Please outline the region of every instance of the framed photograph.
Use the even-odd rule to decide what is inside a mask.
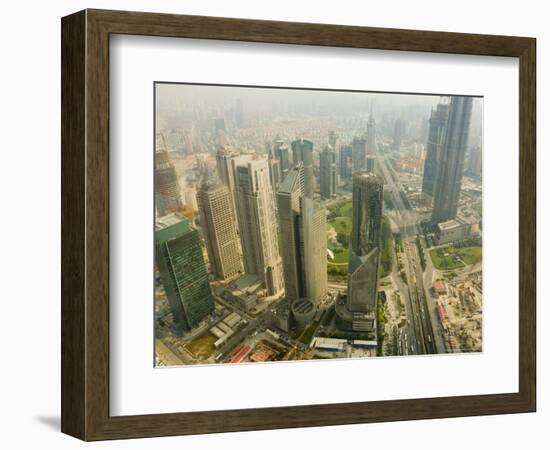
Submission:
[[[536,409],[536,209],[535,38],[529,38],[96,10],[87,10],[62,18],[62,431],[85,440],[114,439],[526,412]]]

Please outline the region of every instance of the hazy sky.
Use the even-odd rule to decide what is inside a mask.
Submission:
[[[260,109],[279,104],[291,104],[302,105],[323,103],[335,105],[340,104],[347,104],[362,108],[369,109],[372,101],[374,109],[393,107],[400,107],[404,108],[414,105],[428,107],[435,105],[438,101],[440,95],[417,95],[359,92],[333,91],[294,89],[224,86],[172,84],[156,84],[157,105],[160,109],[188,105],[218,106],[222,107],[234,104],[238,98],[249,108]]]
[[[252,87],[174,84],[158,83],[156,87],[156,108],[157,118],[165,118],[177,116],[189,119],[196,116],[195,112],[200,111],[201,116],[212,117],[221,116],[236,105],[239,100],[247,114],[258,112],[271,117],[289,117],[310,114],[316,116],[352,116],[363,119],[367,118],[372,107],[376,119],[391,119],[401,118],[411,122],[417,122],[428,118],[431,110],[440,100],[440,95],[367,92],[356,92]],[[471,134],[481,135],[481,126],[482,98],[476,98],[474,102],[472,120]]]

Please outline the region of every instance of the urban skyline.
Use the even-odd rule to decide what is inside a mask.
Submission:
[[[194,85],[160,83],[156,85],[155,211],[156,217],[155,311],[156,365],[231,363],[477,352],[482,351],[482,98],[474,97]]]

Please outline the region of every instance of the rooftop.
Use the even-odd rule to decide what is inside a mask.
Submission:
[[[183,217],[176,213],[172,213],[167,215],[157,218],[155,227],[156,231],[158,231],[179,223],[183,221],[188,222],[186,218]]]
[[[446,230],[451,229],[457,227],[461,225],[457,220],[452,219],[445,222],[442,222],[438,224],[438,228],[441,230]]]

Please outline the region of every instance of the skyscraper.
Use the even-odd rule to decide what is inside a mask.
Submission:
[[[276,156],[275,149],[269,145],[268,152],[268,159],[270,180],[273,192],[276,192],[280,183],[282,179],[282,172],[281,168],[280,159]]]
[[[351,251],[360,256],[365,255],[380,244],[382,211],[383,189],[383,180],[376,175],[365,172],[362,172],[353,174],[352,215],[352,229],[350,237],[350,243]]]
[[[232,161],[239,156],[239,152],[231,146],[225,145],[219,149],[216,155],[216,164],[218,175],[222,183],[226,185],[231,193],[232,199],[233,209],[236,210],[235,193],[235,187],[233,165]]]
[[[272,188],[269,178],[269,166],[266,158],[246,161],[237,161],[235,168],[235,186],[237,198],[237,213],[243,256],[245,273],[254,274],[264,281],[269,296],[279,295],[284,288],[281,259],[278,252],[277,237],[277,227]]]
[[[241,266],[238,237],[236,229],[232,200],[228,187],[223,184],[203,184],[197,195],[197,200],[200,217],[201,230],[205,238],[211,269],[217,278],[224,280],[240,272]]]
[[[356,331],[374,332],[376,328],[377,286],[378,280],[383,198],[383,180],[375,174],[364,172],[356,172],[353,176],[352,219],[352,229],[350,237],[350,247],[348,265],[348,292],[345,301],[336,302],[337,323],[340,328]]]
[[[362,171],[366,169],[366,156],[367,152],[366,145],[366,139],[363,137],[354,137],[352,144],[353,171],[353,172]]]
[[[230,192],[234,211],[236,217],[238,204],[236,198],[235,175],[235,169],[236,165],[245,161],[252,159],[252,155],[241,155],[239,151],[229,145],[225,145],[219,149],[216,155],[216,163],[218,175],[222,183],[226,185]]]
[[[340,183],[340,146],[338,143],[338,137],[334,131],[330,131],[328,141],[333,150],[335,155],[335,160],[336,174],[335,183],[338,187]]]
[[[366,159],[366,171],[369,173],[375,173],[375,166],[376,160],[375,156],[369,155],[368,155]]]
[[[334,131],[330,131],[328,141],[329,139],[329,145],[335,150],[336,150],[337,144],[337,137],[335,132]]]
[[[481,147],[477,146],[471,148],[469,153],[468,170],[469,175],[476,178],[481,179],[482,175],[482,154]]]
[[[156,224],[156,248],[155,255],[156,263],[171,309],[175,323],[185,331],[189,331],[214,311],[214,301],[208,281],[208,274],[203,257],[198,231],[191,227],[190,222],[174,213],[157,219]]]
[[[440,102],[432,112],[429,121],[429,127],[427,145],[427,152],[424,166],[424,170],[422,186],[422,192],[427,195],[433,196],[433,190],[436,176],[437,160],[444,140],[445,132],[450,106],[448,102]]]
[[[353,169],[352,166],[353,162],[352,157],[353,149],[352,151],[352,146],[348,145],[343,145],[340,149],[340,153],[339,157],[340,161],[339,169],[340,179],[345,180],[351,179]]]
[[[376,155],[376,123],[371,109],[371,112],[367,124],[367,155],[374,156]]]
[[[155,199],[157,216],[162,216],[172,212],[176,212],[182,209],[183,205],[176,171],[174,166],[169,157],[167,148],[163,138],[162,141],[157,143],[157,148],[155,154]]]
[[[434,185],[432,223],[440,223],[456,218],[461,187],[465,156],[470,124],[473,101],[471,97],[452,96],[450,106],[447,127],[443,144],[436,160],[436,177]]]
[[[334,149],[329,145],[323,149],[320,155],[320,193],[322,198],[328,199],[336,195],[337,178],[336,165],[336,155]]]
[[[303,269],[304,265],[303,257],[301,249],[302,234],[300,231],[300,217],[301,207],[300,200],[303,195],[304,189],[304,181],[303,164],[299,163],[289,171],[286,177],[283,181],[277,193],[277,200],[279,216],[279,231],[282,237],[280,250],[282,258],[284,272],[285,296],[290,299],[297,299],[305,296],[305,273]]]
[[[281,181],[283,181],[292,165],[292,160],[289,147],[281,140],[276,140],[273,145],[273,153],[275,158],[279,159],[280,165],[281,177]]]
[[[306,297],[310,299],[313,303],[318,303],[324,299],[327,291],[327,249],[326,226],[326,211],[324,207],[321,207],[309,197],[305,196],[301,198],[301,221],[303,241],[306,283]]]
[[[292,141],[293,164],[295,165],[301,162],[303,163],[305,190],[305,195],[312,198],[315,190],[315,179],[313,169],[313,142],[302,139]]]
[[[305,297],[316,303],[325,297],[327,289],[326,250],[326,211],[308,197],[304,196],[304,180],[303,165],[300,163],[291,169],[280,187],[277,196],[279,214],[280,234],[284,237],[281,241],[281,252],[283,263],[285,286],[285,294],[288,299],[294,300]]]

